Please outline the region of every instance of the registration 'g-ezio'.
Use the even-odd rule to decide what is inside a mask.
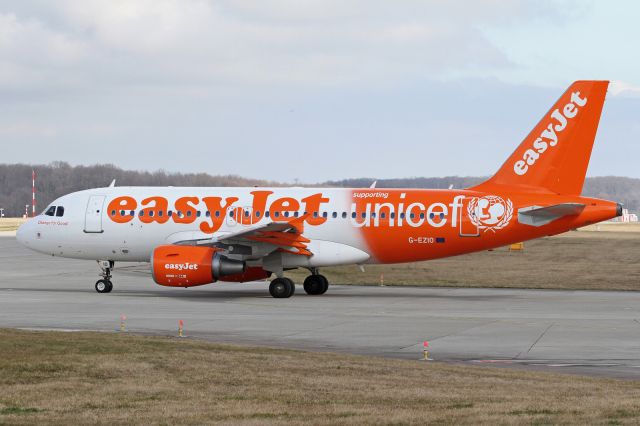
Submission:
[[[543,236],[553,235],[621,215],[621,206],[613,202],[580,196],[608,85],[607,81],[577,81],[566,91],[492,178],[477,186],[462,190],[249,188],[109,187],[76,192],[57,199],[40,215],[21,226],[17,234],[18,241],[33,250],[54,256],[98,260],[103,276],[94,286],[99,293],[112,291],[111,273],[115,262],[150,262],[154,281],[164,286],[189,287],[220,281],[242,282],[275,276],[269,287],[270,294],[278,298],[291,297],[296,285],[285,275],[289,269],[306,268],[311,274],[304,280],[304,290],[312,296],[327,292],[328,280],[319,273],[319,268],[335,265],[409,262],[439,258],[488,249]]]

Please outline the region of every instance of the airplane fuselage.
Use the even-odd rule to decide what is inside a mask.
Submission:
[[[59,198],[51,206],[65,208],[62,216],[40,214],[20,229],[19,238],[34,250],[55,256],[83,259],[101,259],[119,261],[149,261],[153,249],[159,245],[179,243],[183,241],[212,239],[270,222],[300,221],[306,238],[310,240],[306,247],[312,255],[308,256],[287,252],[283,253],[283,267],[316,267],[341,264],[392,263],[433,259],[503,246],[510,243],[556,234],[614,217],[618,214],[618,205],[612,202],[582,197],[570,197],[545,194],[492,193],[487,194],[469,190],[263,188],[108,187],[77,192]],[[569,202],[583,204],[584,208],[579,214],[566,216],[540,227],[519,221],[519,211],[534,206],[541,207]]]

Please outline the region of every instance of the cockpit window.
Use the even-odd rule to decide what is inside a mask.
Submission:
[[[56,212],[56,216],[58,217],[62,217],[64,214],[64,207],[62,206],[58,206]]]
[[[55,216],[56,206],[50,206],[45,212],[44,214],[48,216]]]

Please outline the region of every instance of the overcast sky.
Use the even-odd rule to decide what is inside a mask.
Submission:
[[[633,1],[546,1],[486,0],[466,1],[286,0],[259,1],[120,0],[0,0],[0,162],[46,163],[59,160],[77,164],[111,163],[129,169],[233,174],[284,181],[316,182],[349,177],[399,177],[459,175],[487,175],[494,172],[570,83],[578,79],[612,79],[589,171],[590,176],[613,175],[640,177],[640,59],[637,44],[640,39],[640,3]]]

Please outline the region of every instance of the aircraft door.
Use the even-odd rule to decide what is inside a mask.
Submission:
[[[103,233],[102,225],[103,207],[105,199],[105,196],[101,195],[90,196],[87,206],[85,217],[85,221],[84,232],[89,233]]]
[[[460,208],[460,222],[459,235],[462,237],[477,237],[480,235],[478,207],[478,198],[474,197],[469,198],[465,197]]]

